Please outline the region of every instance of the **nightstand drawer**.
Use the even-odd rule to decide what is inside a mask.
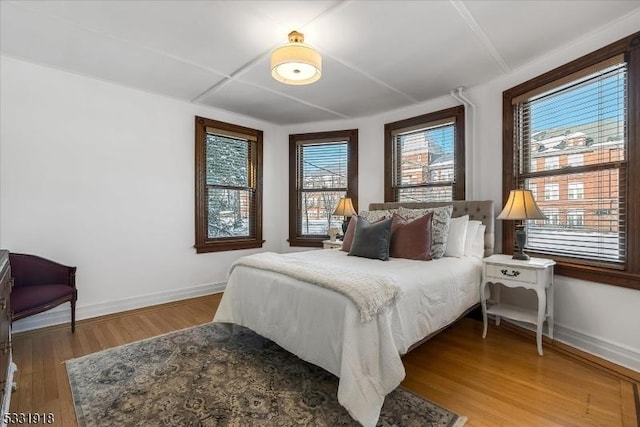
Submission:
[[[486,267],[487,280],[496,279],[509,280],[528,283],[536,283],[536,271],[537,270],[510,266],[488,264]]]

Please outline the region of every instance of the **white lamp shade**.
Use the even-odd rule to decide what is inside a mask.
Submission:
[[[321,55],[310,46],[303,43],[303,36],[301,33],[293,32],[289,34],[290,43],[282,46],[273,51],[271,57],[271,69],[273,78],[283,83],[293,85],[303,85],[310,84],[320,79],[322,67],[322,60]]]
[[[534,219],[543,220],[547,219],[543,213],[541,212],[534,199],[531,191],[529,190],[517,189],[519,190],[511,190],[507,201],[503,209],[497,218],[499,219],[514,220],[521,220]]]

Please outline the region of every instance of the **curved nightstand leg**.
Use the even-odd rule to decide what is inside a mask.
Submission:
[[[495,296],[495,303],[498,304],[500,303],[500,297],[501,285],[497,283],[494,283],[493,290],[493,292]],[[500,327],[501,318],[499,315],[495,315],[495,324]]]
[[[536,292],[538,296],[538,306],[537,327],[537,331],[536,336],[538,353],[541,357],[543,355],[542,344],[542,331],[545,318],[546,308],[546,289],[538,289]]]
[[[549,337],[553,340],[554,324],[554,288],[553,283],[548,287],[547,310],[547,317]]]
[[[486,298],[485,289],[487,285],[487,283],[482,283],[480,287],[480,296],[481,304],[483,319],[483,331],[482,338],[485,339],[487,334],[488,320],[487,315]]]

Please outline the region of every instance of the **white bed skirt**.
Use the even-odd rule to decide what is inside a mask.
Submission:
[[[225,291],[213,322],[233,323],[247,327],[301,358],[323,368],[339,377],[338,399],[354,419],[366,426],[375,426],[385,397],[400,384],[406,374],[400,357],[411,345],[452,322],[479,300],[478,290],[481,277],[481,262],[474,258],[445,258],[428,262],[396,259],[385,262],[348,256],[343,252],[331,249],[291,254],[285,256],[313,258],[327,264],[327,269],[334,265],[392,277],[402,294],[394,307],[370,322],[361,322],[359,313],[353,302],[339,293],[276,273],[242,266],[236,267],[229,278]]]

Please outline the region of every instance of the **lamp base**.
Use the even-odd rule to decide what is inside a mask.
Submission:
[[[344,236],[346,233],[347,228],[350,220],[350,217],[344,217],[344,219],[342,225],[342,230]]]
[[[523,253],[516,252],[512,257],[512,259],[525,261],[530,260],[530,258],[527,254]]]
[[[528,255],[523,252],[526,241],[526,233],[524,225],[517,225],[515,231],[516,247],[512,259],[526,261],[530,259]]]

